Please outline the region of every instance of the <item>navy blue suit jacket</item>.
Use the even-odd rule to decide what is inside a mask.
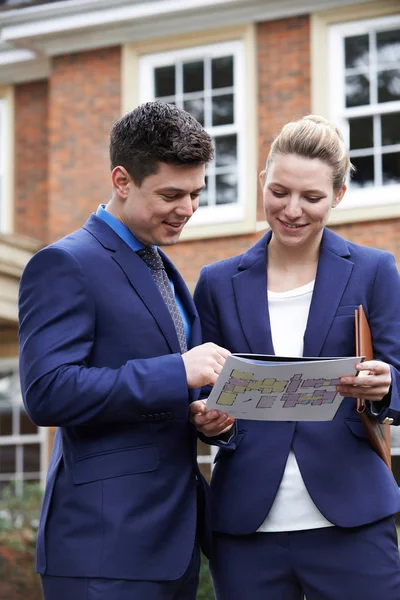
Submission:
[[[50,575],[150,580],[174,580],[184,573],[192,554],[196,532],[198,495],[202,504],[207,489],[196,464],[196,433],[189,421],[189,403],[198,397],[198,390],[188,390],[185,369],[172,319],[146,265],[105,222],[92,215],[83,228],[44,249],[34,256],[23,273],[20,290],[20,372],[23,396],[28,416],[39,426],[58,426],[51,458],[39,530],[37,561],[38,572]],[[162,252],[168,273],[191,321],[191,347],[201,343],[199,319],[191,297],[180,275]],[[207,537],[202,524],[200,535]]]
[[[345,527],[352,527],[375,521],[400,510],[400,496],[399,489],[390,471],[370,446],[356,410],[355,399],[346,397],[332,422],[264,422],[240,420],[236,425],[236,435],[219,449],[211,484],[215,506],[215,530],[233,534],[251,534],[261,525],[274,501],[291,447],[294,451],[305,484],[314,502],[325,517],[334,524]],[[391,364],[392,382],[390,406],[382,409],[378,418],[393,417],[396,425],[400,423],[400,279],[392,256],[385,252],[352,244],[325,228],[323,236],[317,273],[304,340],[304,356],[351,356],[355,355],[354,310],[362,303],[372,331],[375,358]],[[234,352],[273,354],[267,299],[267,253],[270,232],[244,254],[206,267],[202,271],[195,293],[195,301],[200,315],[204,341],[212,341]]]

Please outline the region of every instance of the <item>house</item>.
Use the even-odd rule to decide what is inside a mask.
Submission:
[[[392,251],[400,266],[400,8],[398,0],[155,0],[88,0],[40,1],[8,0],[0,2],[0,435],[0,489],[7,481],[44,480],[51,434],[32,425],[22,410],[17,383],[17,293],[19,276],[29,256],[40,247],[79,227],[101,202],[106,202],[110,193],[107,138],[112,121],[141,102],[159,97],[190,110],[213,135],[217,155],[207,174],[207,191],[202,195],[201,206],[176,247],[167,250],[193,289],[202,264],[245,251],[268,228],[263,215],[257,173],[263,168],[271,140],[285,122],[311,112],[330,117],[344,131],[357,172],[343,203],[333,212],[330,225],[337,232],[354,241]]]

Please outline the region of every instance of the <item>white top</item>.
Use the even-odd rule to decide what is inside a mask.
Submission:
[[[281,483],[272,506],[266,518],[257,531],[262,532],[292,531],[326,527],[334,525],[321,514],[312,500],[307,490],[300,472],[294,453],[290,450]],[[303,356],[303,339],[308,317],[314,285],[314,281],[308,284],[295,289],[280,293],[268,291],[268,301],[272,339],[275,355],[299,357]]]

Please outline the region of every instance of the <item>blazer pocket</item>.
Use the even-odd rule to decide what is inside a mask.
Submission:
[[[153,471],[157,469],[159,462],[159,450],[157,446],[145,446],[107,452],[78,459],[75,465],[73,475],[73,482],[76,484],[83,484],[116,477],[144,473]]]
[[[345,419],[345,422],[348,427],[353,434],[357,437],[368,441],[368,437],[365,430],[363,425],[360,419]]]
[[[336,312],[336,316],[343,316],[350,315],[354,317],[354,313],[355,311],[358,307],[358,305],[348,305],[346,306],[339,306]]]

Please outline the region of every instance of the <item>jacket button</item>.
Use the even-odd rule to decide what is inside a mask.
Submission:
[[[394,419],[390,417],[385,417],[387,418],[383,419],[382,423],[384,424],[388,424],[389,425],[393,424],[394,420]]]

